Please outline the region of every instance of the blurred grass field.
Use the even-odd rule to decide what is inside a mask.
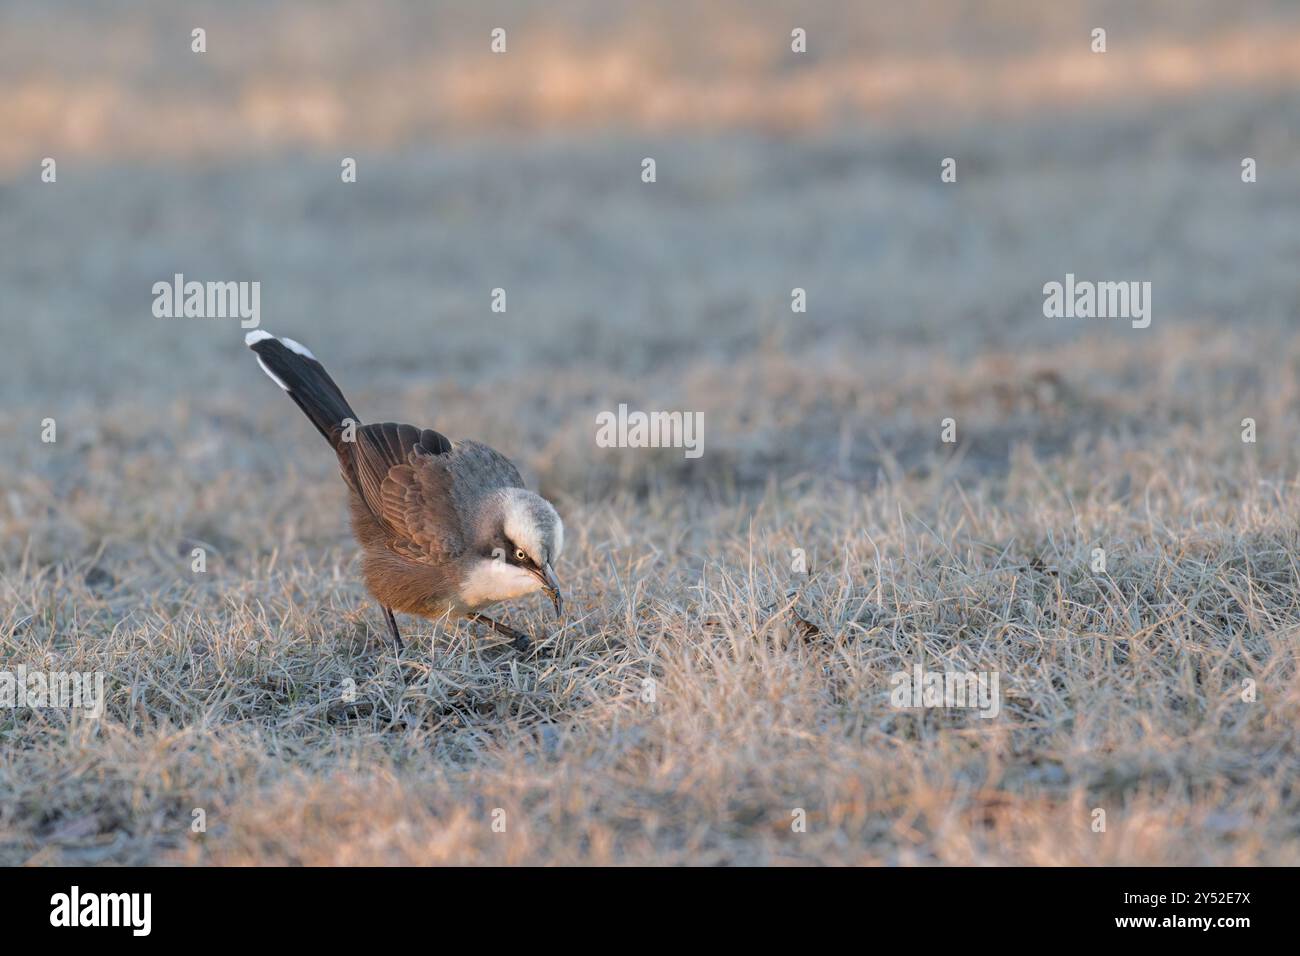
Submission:
[[[0,863],[1297,864],[1300,860],[1297,511],[1300,138],[1300,14],[1288,3],[930,3],[911,4],[669,4],[235,3],[186,6],[7,3],[0,10],[0,310],[10,345],[0,359],[0,666],[106,672],[109,703],[100,721],[58,711],[0,710]],[[150,288],[180,271],[189,278],[262,282],[262,326],[310,345],[367,420],[404,420],[499,447],[561,511],[569,531],[559,571],[572,611],[558,630],[540,599],[506,607],[502,619],[549,636],[543,655],[522,658],[470,626],[403,621],[410,647],[395,659],[379,611],[362,590],[334,459],[303,417],[256,368],[235,319],[154,319]],[[912,666],[1001,673],[1001,715],[892,709],[889,675]],[[1153,282],[1153,325],[1043,318],[1041,287],[1065,276]],[[705,455],[595,447],[595,414],[619,405],[704,412]],[[793,588],[814,637],[790,628],[784,597]],[[806,60],[788,54],[791,26],[809,30]],[[207,24],[209,53],[189,53],[189,29]],[[486,52],[494,25],[508,27],[508,55]],[[1088,52],[1091,27],[1107,27],[1109,53]],[[341,157],[358,158],[358,183],[339,183]],[[958,183],[939,183],[940,159],[958,159]],[[58,184],[40,183],[42,157],[58,159]],[[508,313],[489,312],[492,288],[508,289]],[[790,573],[792,549],[807,553],[810,577]],[[808,313],[790,313],[791,288],[807,289]],[[658,183],[640,183],[643,156],[656,157]],[[1259,182],[1240,182],[1244,156],[1258,160]],[[195,546],[208,549],[207,573],[190,572]],[[942,419],[957,421],[957,445],[940,442]],[[58,421],[58,443],[39,441],[44,418]]]

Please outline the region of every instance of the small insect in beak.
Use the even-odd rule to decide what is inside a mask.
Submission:
[[[561,618],[563,614],[563,597],[561,593],[559,584],[549,563],[540,568],[539,576],[542,580],[545,593],[550,597],[553,602],[557,619]]]

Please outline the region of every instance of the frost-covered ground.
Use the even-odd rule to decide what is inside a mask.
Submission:
[[[151,2],[106,25],[95,8],[13,3],[0,36],[0,250],[0,448],[0,666],[105,672],[108,710],[98,722],[57,711],[0,710],[0,862],[1300,863],[1296,665],[1300,347],[1296,344],[1300,114],[1294,92],[1300,24],[1283,4],[1204,4],[1011,4],[992,22],[967,4],[935,3],[913,12],[818,4],[806,62],[787,54],[793,6],[743,4],[683,29],[684,7],[463,4],[215,5],[205,18]],[[235,319],[154,319],[151,286],[179,272],[193,279],[261,281],[261,325],[310,345],[366,418],[405,420],[500,447],[559,505],[570,531],[561,568],[573,613],[558,631],[536,601],[505,608],[504,619],[552,635],[542,655],[522,659],[471,628],[405,621],[410,646],[398,660],[359,581],[333,458],[298,412],[256,369]],[[919,662],[929,669],[1000,673],[1000,715],[891,708],[890,675]],[[618,406],[703,412],[705,455],[596,447],[595,414]],[[1065,277],[1152,282],[1153,324],[1042,317],[1042,284]],[[815,636],[793,629],[781,603],[790,587]],[[491,60],[486,31],[508,24],[509,54]],[[207,21],[209,53],[189,53],[189,28]],[[1108,25],[1110,53],[1087,51],[1092,25]],[[341,157],[358,158],[358,183],[339,182]],[[958,159],[958,183],[939,183],[940,160]],[[58,160],[57,184],[39,182],[43,156]],[[1244,156],[1258,160],[1259,182],[1240,182]],[[795,549],[807,555],[811,579],[790,572]],[[793,287],[807,290],[808,312],[789,311]],[[488,309],[496,287],[508,290],[506,314]],[[656,158],[658,182],[640,182],[645,156]],[[191,572],[192,548],[207,549],[206,573]]]

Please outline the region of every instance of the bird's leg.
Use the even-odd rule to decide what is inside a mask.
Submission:
[[[402,639],[393,613],[391,608],[384,606],[383,609],[387,623],[394,641],[396,650],[399,654],[404,648],[404,643]]]
[[[485,624],[491,627],[499,633],[511,639],[512,648],[520,652],[526,651],[530,647],[532,642],[528,635],[513,629],[481,614],[470,615],[470,620]]]

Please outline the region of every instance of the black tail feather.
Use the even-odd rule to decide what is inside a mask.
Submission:
[[[281,340],[259,330],[246,336],[246,343],[255,353],[262,368],[297,404],[335,450],[339,450],[346,421],[350,420],[359,425],[359,420],[340,390],[321,364],[308,350],[292,340]]]

